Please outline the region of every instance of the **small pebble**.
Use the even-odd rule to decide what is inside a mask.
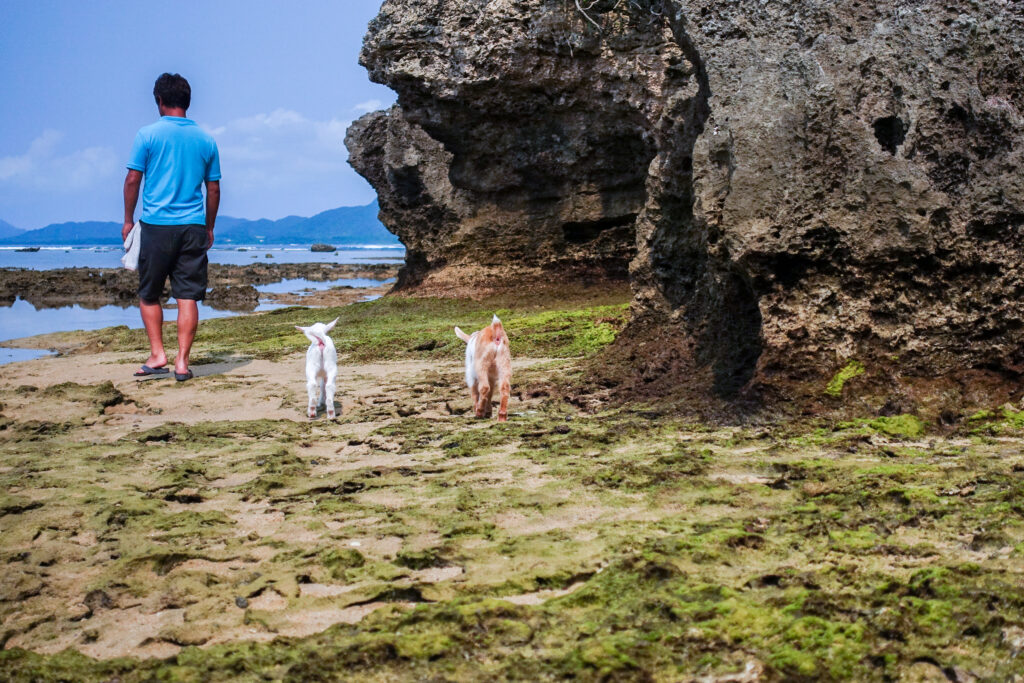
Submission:
[[[235,598],[235,602],[236,606],[243,609],[248,607],[248,602],[246,598],[240,596]]]
[[[351,541],[350,544],[350,546],[354,547],[358,547],[361,545],[359,541]]]
[[[313,459],[315,460],[311,460],[311,465],[313,465],[315,466],[319,464],[317,460]]]
[[[265,460],[259,460],[256,462],[257,466],[262,466],[265,464]]]

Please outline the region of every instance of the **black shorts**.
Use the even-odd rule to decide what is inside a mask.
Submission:
[[[171,296],[177,299],[190,299],[199,301],[205,298],[208,276],[208,262],[207,253],[208,239],[205,226],[196,224],[170,226],[141,223],[141,240],[138,266],[139,280],[139,298],[148,303],[159,302],[167,277],[171,277]]]

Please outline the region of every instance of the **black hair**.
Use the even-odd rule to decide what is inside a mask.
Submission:
[[[187,80],[179,74],[164,73],[159,76],[154,85],[153,94],[158,106],[161,102],[166,107],[188,109],[191,99],[191,89]]]

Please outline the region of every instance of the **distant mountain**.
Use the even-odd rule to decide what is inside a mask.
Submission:
[[[0,219],[0,240],[10,237],[13,237],[24,232],[24,231]]]
[[[359,207],[343,207],[326,211],[308,218],[290,216],[274,221],[264,219],[255,221],[226,217],[218,220],[217,239],[227,244],[310,244],[316,242],[326,242],[337,246],[350,245],[399,245],[398,239],[383,226],[377,218],[378,209],[377,202]]]
[[[0,239],[0,244],[32,246],[73,245],[87,244],[94,245],[121,244],[120,236],[121,224],[112,222],[89,221],[91,222],[69,222],[50,225],[40,229],[24,231],[13,236]]]
[[[326,211],[311,217],[290,216],[277,220],[264,219],[254,220],[223,216],[217,218],[216,241],[219,245],[232,244],[309,244],[321,242],[342,246],[369,245],[400,245],[397,237],[386,230],[377,218],[378,205],[374,202],[365,206],[355,207],[343,207]],[[121,243],[120,236],[121,224],[114,222],[70,222],[50,225],[36,230],[21,231],[0,221],[0,244],[24,246],[117,245]]]

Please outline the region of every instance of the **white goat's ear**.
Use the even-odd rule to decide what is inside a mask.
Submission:
[[[334,328],[339,319],[337,316],[332,322],[328,323],[325,327],[325,331],[328,332]]]
[[[493,314],[492,320],[492,324],[494,323],[498,323],[502,322],[500,320],[496,314]]]

